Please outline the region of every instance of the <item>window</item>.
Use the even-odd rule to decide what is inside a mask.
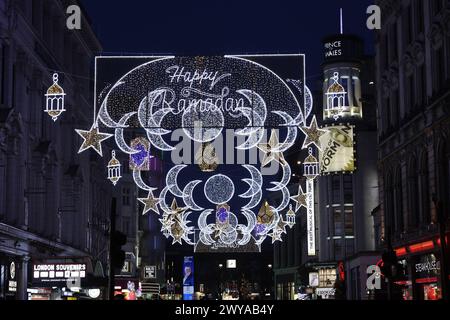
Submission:
[[[1,80],[0,89],[1,93],[0,94],[0,102],[5,105],[7,102],[7,84],[8,64],[8,57],[9,49],[4,42],[2,47],[1,54],[1,77],[0,82]]]
[[[346,208],[345,211],[345,235],[348,236],[353,236],[354,234],[354,225],[353,208]]]
[[[396,23],[392,25],[390,31],[391,36],[390,51],[390,55],[392,60],[397,60],[398,58],[398,44],[397,29],[397,25]]]
[[[344,198],[344,203],[347,204],[353,204],[353,177],[350,175],[345,175],[343,176]]]
[[[448,214],[450,207],[450,152],[449,147],[444,145],[440,148],[439,153],[439,161],[438,167],[439,173],[439,200],[442,201],[442,209],[444,213]]]
[[[327,268],[325,269],[320,269],[319,272],[319,287],[324,288],[328,288],[333,287],[335,283],[337,278],[336,269],[334,268]]]
[[[17,86],[16,82],[17,74],[16,64],[13,64],[12,73],[12,80],[11,97],[11,105],[13,109],[16,105],[16,97],[17,91],[16,93]]]
[[[423,0],[414,0],[415,15],[416,25],[416,33],[419,34],[424,32],[424,15],[423,4],[424,4]]]
[[[343,240],[339,239],[335,240],[334,241],[334,253],[335,255],[334,259],[337,260],[341,260],[344,258],[343,255]]]
[[[417,80],[418,82],[417,89],[418,87],[418,94],[419,98],[418,103],[420,105],[425,105],[426,103],[427,94],[426,73],[425,65],[424,64],[419,67],[418,72]]]
[[[420,221],[419,214],[420,207],[419,206],[419,193],[418,189],[419,181],[419,175],[417,175],[418,170],[417,169],[416,161],[412,160],[410,164],[409,171],[409,175],[408,179],[409,189],[408,191],[410,208],[409,207],[410,217],[410,221],[409,225],[414,228],[418,226]]]
[[[439,91],[442,89],[444,85],[446,77],[446,72],[445,57],[444,46],[441,46],[438,50],[436,54],[437,55],[437,59],[438,69],[437,68],[438,84],[437,86]]]
[[[431,223],[430,204],[429,182],[428,163],[428,156],[426,151],[422,157],[421,168],[419,177],[420,181],[420,191],[421,213],[421,222],[427,224]]]
[[[443,5],[442,0],[432,0],[431,3],[432,10],[432,14],[435,15],[441,11],[443,7]]]
[[[384,101],[385,110],[384,115],[385,113],[385,123],[384,128],[386,133],[391,127],[392,121],[392,115],[391,110],[390,99],[388,98],[387,97]]]
[[[399,167],[397,171],[396,176],[394,188],[394,198],[395,222],[394,229],[397,233],[402,232],[404,231],[404,227],[403,206],[403,197],[402,176],[401,167]]]
[[[333,213],[334,221],[334,236],[342,236],[343,234],[344,228],[344,224],[342,210],[339,208],[335,208],[333,209],[334,215]]]
[[[404,24],[403,23],[404,35],[404,45],[405,47],[409,45],[412,41],[413,40],[413,36],[412,19],[411,20],[412,14],[412,10],[411,6],[408,6],[404,12],[403,16],[403,20]]]
[[[128,188],[123,188],[122,191],[122,205],[125,206],[129,206],[130,204],[130,189]]]
[[[341,203],[340,186],[340,176],[338,175],[336,175],[332,177],[332,204],[339,204]]]
[[[392,99],[390,100],[391,104],[390,106],[391,110],[391,123],[393,127],[397,127],[399,123],[399,91],[398,89],[392,92]]]

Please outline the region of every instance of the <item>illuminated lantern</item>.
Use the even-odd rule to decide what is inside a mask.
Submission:
[[[62,113],[66,111],[64,107],[64,103],[65,95],[64,91],[60,85],[59,87],[58,80],[58,75],[56,72],[53,76],[53,85],[47,90],[46,97],[46,105],[45,112],[56,122],[58,118]]]
[[[292,229],[295,225],[296,223],[296,217],[295,213],[292,208],[292,206],[291,204],[288,213],[287,211],[286,217],[286,221],[288,225],[288,227]]]
[[[219,163],[219,160],[216,154],[215,148],[214,148],[213,144],[209,143],[203,143],[201,148],[198,151],[196,155],[196,160],[201,171],[206,173],[210,172],[214,172],[217,168]]]
[[[150,171],[150,159],[153,158],[150,154],[150,142],[146,139],[142,137],[139,137],[131,141],[131,148],[140,152],[130,155],[129,168],[133,171]]]
[[[326,92],[327,99],[327,103],[326,110],[330,115],[333,115],[334,120],[338,120],[343,114],[345,104],[346,100],[346,95],[347,93],[344,88],[339,82],[340,77],[338,72],[335,72],[333,79],[332,77],[333,82]]]
[[[114,150],[112,152],[112,159],[109,161],[108,166],[108,178],[113,184],[115,186],[122,176],[121,175],[121,166],[120,162],[116,159],[116,154]]]
[[[308,179],[314,180],[318,175],[319,177],[319,164],[318,160],[314,157],[312,148],[309,148],[309,154],[307,158],[305,160],[303,166],[304,164],[304,176]]]

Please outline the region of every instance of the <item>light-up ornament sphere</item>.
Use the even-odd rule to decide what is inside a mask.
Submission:
[[[206,197],[211,203],[219,205],[229,202],[233,198],[235,189],[232,180],[224,175],[220,174],[209,178],[205,184],[204,188],[204,192]]]
[[[182,116],[182,126],[185,133],[191,140],[201,143],[211,142],[218,138],[222,132],[225,122],[224,116],[221,110],[211,103],[203,100],[202,102],[188,107],[184,112]]]

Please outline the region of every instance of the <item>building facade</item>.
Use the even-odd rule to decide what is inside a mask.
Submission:
[[[58,297],[41,283],[36,285],[32,272],[34,264],[67,263],[82,265],[86,272],[86,278],[100,278],[105,274],[107,259],[107,233],[110,213],[111,185],[105,177],[106,162],[92,153],[76,154],[82,142],[74,130],[91,125],[92,103],[92,63],[95,53],[102,50],[84,15],[81,30],[70,31],[66,27],[66,9],[74,1],[44,0],[9,0],[0,2],[0,226],[0,299],[17,299]],[[52,76],[55,71],[59,75],[58,84],[65,89],[65,111],[55,123],[44,111],[46,90],[52,85]]]
[[[274,265],[276,292],[277,299],[292,299],[304,295],[325,299],[367,299],[366,283],[368,266],[376,264],[380,258],[380,254],[375,251],[374,232],[372,212],[378,205],[377,144],[374,64],[373,58],[365,56],[363,41],[356,36],[340,34],[324,38],[324,57],[322,82],[319,90],[314,91],[315,110],[322,110],[322,115],[317,115],[322,127],[329,132],[321,138],[322,151],[317,154],[322,174],[317,180],[315,197],[316,253],[313,257],[308,254],[307,246],[306,215],[302,212],[297,216],[298,223],[283,243],[277,244],[274,248]],[[298,152],[287,160],[301,169],[301,162],[305,157],[304,153]],[[298,189],[298,184],[291,187],[294,195]],[[300,171],[293,179],[302,175]]]
[[[376,44],[377,56],[376,62],[377,68],[378,100],[380,207],[376,212],[377,245],[381,248],[392,245],[403,267],[403,280],[398,283],[402,288],[403,299],[439,299],[442,295],[442,286],[440,274],[443,264],[440,249],[438,226],[438,214],[440,209],[448,232],[448,222],[450,207],[450,142],[449,138],[450,118],[450,2],[443,0],[413,0],[391,1],[376,1],[384,13],[382,28],[377,34]]]
[[[340,292],[335,293],[335,297],[359,300],[368,298],[366,292],[367,267],[376,264],[380,256],[375,251],[373,220],[371,213],[378,205],[377,148],[375,81],[373,58],[364,55],[364,44],[360,38],[350,35],[340,34],[324,38],[325,59],[323,66],[323,115],[322,122],[323,128],[329,130],[328,136],[324,138],[319,158],[321,165],[322,176],[318,179],[319,201],[319,262],[317,271],[328,270],[331,264],[337,270],[336,279],[342,278]],[[337,291],[334,282],[323,288],[319,286],[315,291],[324,292],[327,298],[332,297],[333,290]]]

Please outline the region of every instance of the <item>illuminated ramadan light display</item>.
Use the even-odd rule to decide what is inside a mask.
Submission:
[[[101,156],[101,141],[114,136],[118,150],[128,155],[134,181],[146,196],[138,200],[144,205],[143,214],[159,214],[163,234],[175,243],[209,247],[213,250],[230,249],[252,245],[260,250],[261,244],[269,237],[272,243],[282,240],[282,235],[295,225],[295,214],[303,207],[307,207],[309,234],[314,228],[314,181],[318,171],[310,161],[305,169],[307,179],[306,194],[300,186],[299,195],[291,196],[288,187],[293,173],[283,154],[294,146],[300,132],[306,136],[302,147],[311,149],[307,161],[313,158],[313,146],[321,150],[321,138],[328,130],[318,128],[316,119],[312,114],[313,101],[309,89],[305,86],[304,55],[260,55],[255,56],[177,57],[97,57],[96,62],[96,88],[103,91],[96,93],[92,131],[76,130],[82,137],[99,136],[82,148],[81,152],[92,146]],[[167,170],[165,184],[160,190],[142,173],[149,169],[150,147],[171,154],[173,165]],[[199,146],[200,153],[192,152],[193,158],[200,158],[201,162],[194,161],[174,162],[173,155],[186,145],[173,138],[175,132],[184,140]],[[228,155],[230,148],[249,157],[253,153],[261,156],[258,161],[239,164],[224,164],[223,158]],[[126,129],[140,130],[146,135],[127,143],[124,137]],[[281,201],[272,204],[263,199],[269,193],[280,193]],[[278,66],[290,62],[298,73],[294,74]],[[314,237],[308,236],[309,254],[315,248]],[[216,145],[220,140],[226,148],[226,154],[221,154]],[[116,77],[106,78],[104,70],[115,70]],[[99,134],[100,127],[102,131],[113,131],[114,134]],[[232,137],[228,136],[228,130],[232,130]],[[271,172],[273,166],[279,169]]]

